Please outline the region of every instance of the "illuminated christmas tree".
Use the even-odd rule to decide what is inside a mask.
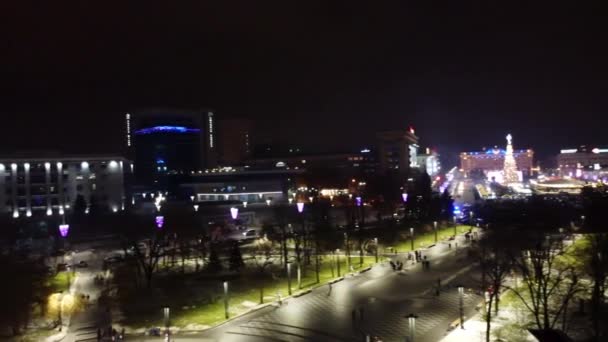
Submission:
[[[513,156],[512,137],[509,133],[506,138],[507,140],[507,145],[504,163],[503,175],[504,175],[504,184],[510,184],[519,182],[519,178],[517,172],[517,167],[516,162]]]

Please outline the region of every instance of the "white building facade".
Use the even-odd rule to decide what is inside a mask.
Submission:
[[[36,158],[0,158],[0,215],[8,214],[15,218],[37,215],[62,215],[73,206],[78,196],[82,196],[87,205],[87,211],[93,198],[99,209],[115,212],[124,209],[125,193],[125,174],[133,172],[132,163],[124,158],[116,156],[104,157],[98,156],[80,157]]]

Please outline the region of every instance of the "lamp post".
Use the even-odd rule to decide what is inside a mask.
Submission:
[[[378,238],[376,238],[378,237],[374,238],[375,246],[375,262],[378,263],[379,259],[379,254],[378,256],[379,251]]]
[[[437,221],[435,221],[433,222],[434,230],[434,240],[436,244],[438,242],[438,238],[437,225],[438,224]]]
[[[337,276],[339,277],[341,276],[341,272],[339,256],[340,251],[338,248],[336,251],[336,258],[337,272]]]
[[[461,329],[464,329],[463,320],[464,322],[464,309],[463,304],[464,288],[462,285],[458,285],[459,301],[460,322],[460,324]]]
[[[228,281],[224,281],[223,283],[224,293],[224,298],[225,314],[225,318],[228,319],[229,317],[229,285]]]
[[[299,262],[297,265],[297,277],[298,285],[298,289],[300,289],[302,288],[301,277],[301,266]]]
[[[292,294],[291,283],[291,263],[287,263],[287,272],[288,290],[288,295],[290,295]]]
[[[411,246],[411,250],[414,251],[414,229],[412,226],[410,229]]]
[[[344,235],[345,253],[346,264],[347,268],[347,273],[350,268],[350,252],[349,247],[348,232],[345,232]]]
[[[471,227],[472,229],[473,225],[473,219],[474,215],[473,211],[470,211],[469,214],[469,224]]]
[[[170,324],[170,308],[168,307],[164,307],[163,310],[163,315],[164,319],[165,327],[168,328]]]
[[[416,319],[419,317],[412,313],[407,316],[408,320],[409,334],[409,338],[410,338],[409,342],[414,342],[415,334],[415,327]]]
[[[453,216],[454,232],[454,237],[456,237],[457,233],[457,219],[455,215]]]

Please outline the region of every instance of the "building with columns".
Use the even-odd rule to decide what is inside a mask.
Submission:
[[[11,215],[15,218],[39,215],[62,215],[73,206],[80,194],[87,203],[87,211],[93,198],[102,211],[118,211],[124,209],[125,193],[125,175],[133,173],[133,166],[131,162],[119,156],[96,156],[58,157],[26,157],[0,158],[0,215]]]

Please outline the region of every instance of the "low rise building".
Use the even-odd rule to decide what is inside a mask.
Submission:
[[[62,215],[73,207],[78,197],[82,196],[88,208],[93,202],[101,211],[117,211],[124,208],[125,194],[125,174],[131,174],[133,170],[133,164],[128,160],[118,156],[90,156],[55,156],[51,157],[39,156],[29,157],[25,156],[9,157],[0,158],[0,214],[11,215],[15,218],[39,215]]]

